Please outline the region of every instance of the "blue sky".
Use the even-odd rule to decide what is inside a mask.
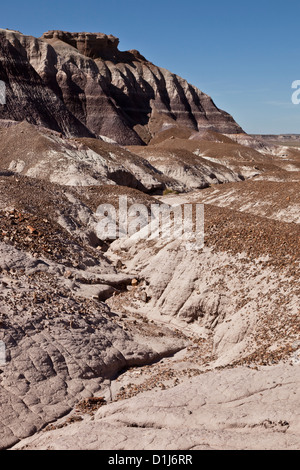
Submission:
[[[50,29],[61,29],[67,31],[88,31],[112,34],[120,38],[120,50],[138,49],[148,60],[181,76],[211,96],[218,107],[230,113],[247,133],[300,133],[300,105],[294,105],[291,100],[292,92],[291,85],[294,80],[300,80],[300,37],[299,33],[300,11],[300,2],[292,0],[278,1],[265,0],[246,2],[231,0],[224,1],[181,0],[154,0],[147,2],[140,0],[84,0],[79,2],[75,0],[30,0],[24,1],[2,2],[0,12],[0,27],[20,30],[22,33],[37,36]]]

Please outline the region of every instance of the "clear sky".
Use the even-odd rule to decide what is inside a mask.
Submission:
[[[0,7],[0,27],[18,30],[25,34],[40,36],[45,31],[52,29],[71,31],[103,32],[120,38],[120,50],[137,49],[150,61],[179,75],[211,96],[218,107],[230,113],[247,133],[300,133],[300,105],[292,104],[291,98],[293,91],[291,85],[294,80],[300,80],[300,0],[255,0],[251,1],[233,0],[152,0],[148,2],[141,0],[50,0],[4,0]]]

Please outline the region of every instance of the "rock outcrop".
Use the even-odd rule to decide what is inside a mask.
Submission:
[[[180,150],[175,151],[162,149],[151,146],[134,146],[127,149],[100,139],[84,138],[68,138],[54,131],[24,122],[11,125],[5,121],[3,128],[0,122],[0,170],[5,170],[67,186],[118,185],[134,188],[147,193],[160,193],[167,188],[176,191],[185,191],[196,188],[203,188],[211,184],[232,181],[240,181],[243,173],[239,167],[233,171],[221,164],[207,160],[188,151]],[[247,153],[248,148],[240,146],[236,146],[240,152]]]
[[[195,130],[210,129],[224,133],[243,133],[242,129],[229,114],[217,108],[210,97],[180,77],[149,62],[136,50],[122,52],[118,50],[118,39],[111,35],[84,33],[70,33],[59,31],[49,31],[39,39],[13,31],[0,30],[0,52],[2,59],[0,77],[7,85],[7,106],[0,108],[0,119],[27,120],[34,124],[41,124],[69,135],[102,135],[112,139],[121,144],[146,144],[159,131],[171,125],[183,125]]]
[[[181,240],[135,240],[134,236],[113,242],[109,248],[96,238],[94,212],[100,202],[114,203],[122,192],[135,202],[150,204],[156,199],[137,190],[118,186],[63,186],[50,181],[2,170],[0,174],[0,340],[6,345],[6,362],[0,366],[0,447],[4,449],[15,445],[19,448],[145,449],[230,448],[295,448],[299,439],[299,428],[295,411],[299,386],[299,229],[298,218],[289,215],[298,208],[299,181],[285,184],[264,181],[231,183],[183,195],[169,195],[158,198],[166,203],[205,202],[205,246],[197,251],[187,250]],[[254,197],[258,206],[245,209]],[[268,209],[271,196],[278,202]],[[205,435],[205,443],[199,436],[200,428]],[[50,432],[39,433],[47,424]],[[232,210],[225,206],[230,198]],[[26,124],[25,132],[30,133],[30,125]],[[38,138],[44,144],[45,135]]]
[[[45,126],[68,135],[80,136],[91,136],[92,134],[66,107],[60,98],[47,85],[42,78],[30,63],[27,56],[26,45],[32,49],[36,50],[35,43],[36,39],[23,36],[17,33],[6,33],[0,29],[0,55],[1,59],[0,78],[6,85],[6,105],[0,105],[0,118],[5,120],[20,121],[26,120],[31,123]],[[24,46],[21,42],[23,38]]]
[[[285,140],[284,145],[244,134],[231,116],[215,107],[212,99],[176,75],[147,61],[138,51],[119,51],[117,38],[103,34],[50,31],[37,39],[15,31],[0,30],[0,78],[6,85],[6,102],[0,109],[0,449],[289,449],[299,448],[299,420],[295,410],[299,402],[300,328],[299,278],[300,274],[299,218],[300,152],[296,141]],[[112,204],[106,215],[120,228],[104,238],[99,229],[100,204]],[[148,217],[163,206],[175,215],[162,214],[160,228]],[[203,237],[191,238],[192,227],[203,232]],[[127,216],[119,197],[126,196]],[[185,203],[189,204],[187,211],[179,211]],[[172,231],[173,220],[179,230]],[[188,237],[181,239],[182,228]],[[196,217],[204,211],[204,220]]]
[[[297,412],[299,397],[299,375],[295,374],[295,367],[285,365],[267,368],[257,371],[245,368],[208,372],[205,376],[201,375],[171,389],[148,392],[137,397],[100,407],[93,417],[85,416],[81,421],[73,419],[64,420],[51,430],[36,435],[21,442],[12,450],[105,450],[138,450],[174,450],[183,449],[191,451],[200,450],[249,450],[254,449],[297,450],[299,442],[299,412]],[[277,406],[273,408],[275,401]]]
[[[70,412],[79,401],[94,395],[104,395],[106,400],[110,400],[110,380],[124,368],[146,364],[172,354],[186,345],[177,335],[167,328],[158,329],[150,325],[146,329],[142,320],[136,322],[133,329],[125,327],[121,317],[112,312],[103,301],[108,297],[130,287],[133,277],[117,271],[97,244],[97,238],[93,229],[93,212],[81,199],[92,205],[86,197],[75,194],[74,190],[23,176],[0,175],[0,192],[0,342],[6,347],[5,363],[0,359],[0,449],[6,448],[40,429],[48,423]],[[158,336],[152,344],[152,335]]]
[[[105,142],[99,139],[83,138],[77,138],[69,139],[45,128],[39,128],[26,122],[22,122],[14,126],[0,129],[0,150],[1,154],[0,169],[5,169],[28,176],[70,186],[81,186],[111,184],[118,184],[139,189],[146,192],[165,188],[159,172],[144,159],[116,145]]]
[[[116,311],[125,305],[137,307],[150,318],[176,325],[188,325],[199,336],[213,339],[212,350],[216,367],[241,362],[273,363],[286,357],[290,354],[293,343],[297,343],[299,327],[299,300],[297,296],[299,285],[299,228],[295,218],[287,223],[283,213],[282,221],[255,215],[255,209],[234,210],[216,206],[219,200],[202,196],[203,192],[214,194],[215,189],[211,188],[185,196],[169,196],[162,199],[176,206],[188,202],[205,202],[205,246],[200,249],[187,249],[185,241],[177,237],[154,236],[148,240],[139,239],[139,234],[113,242],[108,253],[115,260],[121,257],[129,272],[146,281],[140,293],[140,305],[122,296],[110,299],[109,304]],[[233,207],[254,194],[253,188],[245,186],[244,193],[231,194]],[[264,200],[260,204],[260,214],[265,213]],[[268,184],[260,181],[260,192]],[[247,183],[233,183],[236,188]],[[274,193],[275,184],[268,189]],[[293,189],[299,188],[298,182]],[[283,332],[288,329],[288,336]]]

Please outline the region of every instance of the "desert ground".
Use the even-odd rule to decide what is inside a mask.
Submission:
[[[0,346],[0,448],[10,450],[255,450],[296,450],[300,443],[300,370],[300,283],[300,137],[295,135],[267,136],[246,134],[229,114],[217,109],[209,97],[177,76],[148,62],[138,51],[119,52],[114,36],[84,34],[86,48],[82,51],[82,36],[54,30],[37,39],[10,30],[0,30],[0,49],[6,58],[0,79],[8,83],[7,106],[0,106]],[[186,206],[204,208],[204,244],[185,244],[180,236],[140,237],[149,226],[147,221],[139,232],[105,238],[99,234],[99,205],[108,204],[118,209],[122,197],[130,206],[143,207],[149,215],[154,207],[167,207],[171,213]],[[10,97],[18,90],[19,106]]]

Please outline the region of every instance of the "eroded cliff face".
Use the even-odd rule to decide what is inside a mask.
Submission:
[[[26,120],[32,124],[45,126],[68,135],[80,135],[91,136],[91,132],[68,109],[58,95],[48,86],[43,77],[39,75],[39,69],[35,70],[28,59],[31,51],[35,51],[39,58],[47,63],[49,54],[51,55],[51,51],[40,42],[34,38],[23,36],[17,33],[0,31],[0,58],[1,62],[0,71],[0,78],[6,85],[6,105],[0,105],[0,119],[19,121]]]
[[[1,64],[0,79],[8,84],[8,106],[0,109],[1,119],[27,120],[34,124],[40,124],[73,135],[100,135],[108,137],[123,145],[133,145],[147,143],[159,131],[171,125],[184,125],[195,130],[210,129],[227,134],[244,132],[229,114],[217,108],[210,97],[199,90],[180,77],[149,62],[136,50],[121,52],[118,48],[119,39],[112,36],[99,33],[71,33],[60,31],[49,31],[40,38],[26,36],[14,31],[0,30],[0,53],[2,57]]]

